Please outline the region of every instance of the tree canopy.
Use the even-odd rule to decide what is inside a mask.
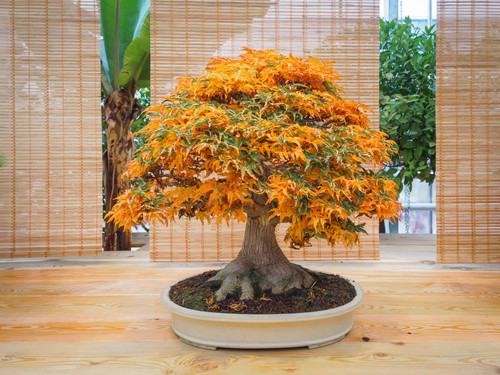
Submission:
[[[305,59],[283,55],[272,50],[257,51],[246,49],[239,59],[220,58],[211,60],[204,74],[180,78],[174,94],[160,104],[150,106],[146,111],[151,123],[133,135],[140,137],[143,145],[137,150],[135,159],[129,164],[127,173],[134,183],[133,188],[118,198],[117,203],[108,215],[117,225],[126,227],[151,220],[167,223],[183,216],[220,221],[234,217],[239,221],[246,221],[245,212],[256,207],[266,207],[282,222],[291,223],[284,239],[293,247],[306,246],[312,237],[325,238],[331,245],[340,242],[350,246],[358,241],[359,233],[365,232],[360,217],[395,218],[400,208],[397,198],[397,184],[382,176],[380,171],[384,163],[389,162],[396,146],[383,133],[369,127],[369,107],[342,97],[343,89],[336,83],[340,78],[332,66],[333,62],[321,61],[311,57]]]
[[[389,138],[397,143],[399,155],[394,155],[387,172],[387,176],[393,176],[401,189],[405,185],[411,189],[413,180],[417,179],[432,184],[435,179],[436,162],[435,93],[436,65],[436,31],[434,26],[426,27],[422,30],[415,27],[409,17],[403,20],[380,21],[380,128],[387,133]]]

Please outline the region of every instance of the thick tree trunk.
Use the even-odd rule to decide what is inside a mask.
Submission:
[[[117,197],[130,188],[130,179],[122,176],[126,169],[128,164],[132,158],[134,150],[133,138],[130,138],[132,125],[139,115],[141,110],[140,106],[134,98],[136,88],[134,86],[115,91],[106,97],[103,108],[104,118],[106,127],[107,149],[107,164],[105,167],[106,174],[104,180],[106,211],[109,212],[113,206]],[[104,246],[104,251],[131,250],[131,231],[120,228],[116,228],[114,224],[107,221],[105,225]]]
[[[268,290],[277,295],[295,288],[308,288],[314,283],[313,273],[296,264],[291,263],[286,257],[278,245],[275,234],[275,230],[278,223],[277,219],[269,220],[270,213],[266,207],[260,207],[252,211],[247,211],[247,221],[242,249],[236,259],[230,263],[213,277],[209,282],[221,282],[221,286],[216,293],[216,300],[223,300],[230,294],[241,288],[241,299],[253,299],[256,287],[263,291]]]

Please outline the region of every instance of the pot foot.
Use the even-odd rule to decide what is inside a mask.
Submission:
[[[181,337],[179,337],[180,341],[181,341],[186,344],[192,346],[197,347],[202,349],[215,351],[218,348],[215,346],[207,345],[194,342]]]
[[[313,349],[322,347],[330,345],[340,341],[345,338],[346,335],[344,335],[340,337],[335,339],[326,341],[321,343],[310,345],[308,347],[309,349]]]

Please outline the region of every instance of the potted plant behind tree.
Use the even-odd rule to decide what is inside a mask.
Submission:
[[[162,297],[172,312],[174,329],[183,340],[204,347],[230,347],[253,348],[303,346],[315,347],[341,339],[352,328],[352,311],[362,300],[362,290],[354,283],[337,276],[315,272],[290,262],[283,253],[276,240],[275,229],[279,223],[290,223],[284,239],[294,248],[307,246],[312,238],[324,238],[332,245],[341,242],[351,247],[365,231],[360,217],[395,218],[401,206],[397,202],[396,183],[379,175],[381,166],[390,160],[395,145],[385,134],[370,128],[366,106],[343,98],[336,82],[339,78],[329,62],[285,56],[272,50],[258,51],[246,49],[239,59],[213,59],[202,76],[180,78],[175,92],[161,104],[148,107],[147,112],[151,122],[136,134],[143,142],[126,172],[134,182],[133,188],[121,196],[108,216],[118,225],[126,227],[151,220],[167,223],[184,216],[201,220],[228,220],[233,217],[246,224],[243,244],[238,256],[221,270],[209,272],[186,279],[165,290]]]
[[[401,190],[405,185],[411,190],[413,181],[417,179],[430,185],[435,181],[436,161],[435,90],[436,70],[436,33],[435,26],[427,27],[420,29],[413,25],[411,19],[408,17],[403,20],[380,20],[380,69],[379,73],[380,89],[380,128],[387,133],[390,139],[396,142],[399,153],[394,155],[386,170],[387,176],[393,176]]]

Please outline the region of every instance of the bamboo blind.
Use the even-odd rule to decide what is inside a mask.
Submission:
[[[102,188],[100,104],[100,67],[99,58],[100,38],[98,2],[91,0],[1,0],[0,5],[0,119],[0,151],[5,157],[7,165],[0,169],[0,258],[70,256],[96,254],[102,250]]]
[[[442,263],[463,263],[500,262],[500,0],[474,1],[450,1],[438,0],[436,112],[437,128],[437,166],[438,170],[437,189],[438,261]]]
[[[297,56],[311,56],[336,61],[336,69],[344,78],[342,83],[347,97],[367,104],[376,112],[372,117],[373,126],[378,127],[379,0],[358,0],[342,1],[320,0],[314,2],[303,0],[275,1],[259,0],[165,1],[155,0],[151,2],[152,86],[152,102],[156,103],[173,91],[178,76],[200,74],[211,57],[216,56],[237,57],[244,46],[256,49],[274,49],[286,54],[291,53]],[[150,234],[151,256],[153,261],[224,261],[233,259],[241,246],[245,225],[232,222],[228,225],[203,224],[194,220],[180,220],[166,227],[153,226]],[[324,241],[314,240],[311,247],[292,252],[283,242],[281,247],[292,260],[378,259],[378,221],[369,221],[366,226],[370,234],[362,237],[361,244],[350,251],[339,245],[332,248]],[[282,226],[277,229],[277,237],[281,241],[287,227]]]

